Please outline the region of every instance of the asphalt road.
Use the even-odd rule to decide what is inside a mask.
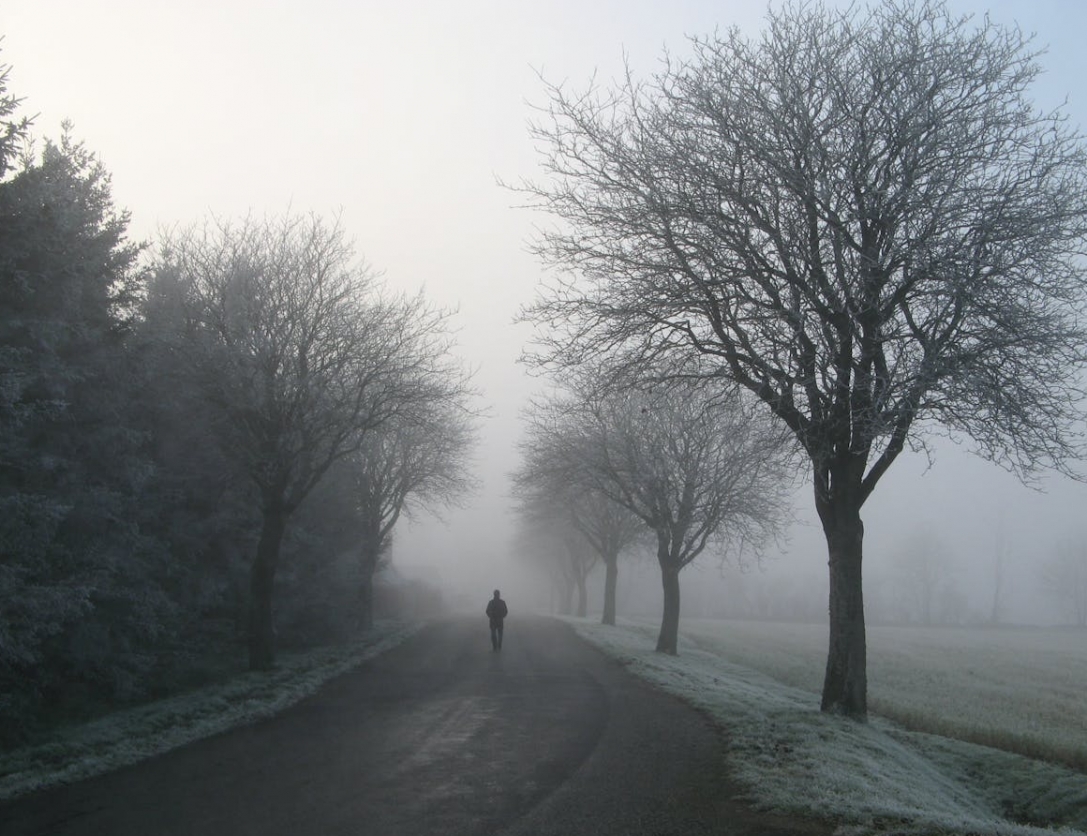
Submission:
[[[512,836],[759,834],[824,834],[831,828],[808,822],[760,815],[737,801],[723,764],[724,740],[700,715],[675,699],[651,689],[579,639],[564,624],[548,619],[509,619],[502,652],[491,651],[485,618],[436,622],[400,646],[326,685],[319,693],[272,719],[201,741],[136,766],[0,806],[0,834],[71,834],[232,836],[326,834]]]

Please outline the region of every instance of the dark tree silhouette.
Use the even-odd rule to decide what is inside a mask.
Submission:
[[[128,215],[113,206],[109,175],[98,158],[73,138],[68,125],[58,142],[44,141],[39,153],[25,146],[14,163],[9,159],[26,123],[0,122],[0,169],[11,163],[10,176],[0,180],[0,694],[0,708],[11,716],[0,737],[23,732],[22,720],[62,703],[64,695],[81,694],[92,699],[121,699],[139,694],[155,661],[148,649],[172,630],[175,609],[164,593],[165,549],[138,526],[140,498],[151,471],[134,403],[138,398],[131,381],[133,362],[127,346],[133,295],[140,285],[139,246],[127,240]],[[2,95],[5,70],[0,67],[0,120],[10,114],[11,100]]]
[[[468,472],[467,457],[473,442],[472,415],[468,401],[471,394],[465,374],[450,363],[443,385],[434,387],[431,401],[416,404],[366,436],[358,449],[345,459],[348,485],[361,521],[361,536],[358,551],[360,576],[359,615],[361,626],[370,627],[373,620],[373,578],[390,543],[393,530],[402,513],[411,513],[413,506],[435,511],[444,506],[460,504],[474,487]]]
[[[156,267],[155,293],[179,298],[187,318],[163,338],[174,343],[188,381],[216,410],[223,449],[237,458],[259,495],[261,529],[250,571],[249,665],[263,669],[274,662],[273,588],[287,520],[335,462],[359,449],[374,429],[431,401],[447,387],[448,315],[415,299],[383,298],[368,267],[358,264],[340,226],[315,217],[290,216],[277,220],[212,223],[165,239]]]
[[[785,497],[789,484],[784,468],[790,451],[764,417],[756,415],[737,389],[723,395],[692,387],[673,387],[662,391],[588,392],[538,405],[532,416],[530,434],[539,446],[552,451],[552,469],[558,479],[585,480],[592,490],[631,512],[655,535],[663,594],[663,616],[656,650],[676,654],[680,601],[679,572],[713,544],[723,551],[730,544],[758,545],[786,519]]]
[[[30,117],[18,117],[17,114],[22,100],[8,92],[8,80],[11,69],[10,65],[0,62],[0,178],[4,177],[14,164],[24,146],[31,123]]]
[[[551,438],[545,433],[534,432],[530,423],[529,432],[520,445],[522,463],[514,475],[515,494],[520,498],[522,513],[530,514],[533,508],[546,508],[556,526],[571,529],[578,534],[564,547],[569,555],[579,554],[587,544],[605,565],[605,579],[602,623],[614,626],[616,615],[616,595],[620,554],[637,540],[643,529],[641,521],[627,509],[593,487],[595,477],[565,459],[564,441]],[[584,591],[584,574],[569,572],[565,575],[572,577],[580,592]],[[567,564],[580,567],[585,562],[571,559]]]
[[[644,83],[629,75],[611,89],[575,93],[554,86],[537,134],[549,179],[521,187],[535,203],[562,221],[541,236],[537,250],[546,261],[565,270],[524,315],[540,325],[539,349],[528,359],[543,366],[567,367],[609,354],[636,375],[685,376],[744,385],[791,430],[810,458],[815,503],[829,547],[830,635],[822,708],[860,718],[866,717],[866,648],[862,587],[862,506],[907,444],[921,445],[932,428],[969,435],[982,454],[1021,473],[1070,461],[1078,442],[1070,428],[1080,415],[1075,380],[1084,358],[1082,251],[1087,224],[1085,145],[1059,112],[1038,112],[1026,95],[1039,70],[1026,35],[990,22],[956,18],[940,2],[894,3],[835,10],[817,4],[789,3],[768,13],[764,36],[748,40],[737,31],[693,41],[690,59],[666,59],[663,69]]]
[[[568,495],[553,493],[542,489],[541,483],[527,484],[522,479],[516,487],[517,501],[516,509],[518,524],[517,539],[519,551],[534,567],[545,567],[554,593],[558,593],[558,614],[584,617],[587,613],[587,580],[599,561],[600,555],[573,523]],[[575,592],[577,596],[576,609],[574,603]]]

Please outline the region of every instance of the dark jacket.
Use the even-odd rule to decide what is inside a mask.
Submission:
[[[492,598],[489,602],[486,608],[486,615],[493,621],[500,621],[508,615],[508,609],[505,601],[499,598]]]

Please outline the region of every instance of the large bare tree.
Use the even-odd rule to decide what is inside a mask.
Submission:
[[[445,357],[449,347],[446,313],[413,300],[382,295],[372,270],[357,261],[338,221],[331,224],[316,216],[289,215],[281,218],[247,219],[237,224],[215,221],[166,237],[159,256],[152,293],[173,297],[185,320],[163,337],[172,341],[190,382],[215,409],[224,449],[234,455],[255,486],[260,504],[261,530],[250,572],[249,656],[251,668],[266,668],[274,662],[273,591],[281,544],[289,518],[335,462],[361,447],[370,432],[432,398],[446,371]]]
[[[739,390],[710,392],[700,387],[675,386],[660,391],[583,391],[573,396],[539,405],[532,415],[531,434],[553,453],[556,469],[566,468],[574,479],[585,479],[590,488],[638,517],[654,534],[662,584],[663,614],[656,650],[676,654],[680,605],[679,572],[712,545],[724,552],[728,546],[757,546],[786,519],[785,498],[790,482],[785,469],[790,450],[763,415],[757,415]]]
[[[836,10],[812,3],[787,3],[768,12],[762,36],[747,39],[737,31],[693,41],[689,59],[667,58],[658,74],[584,92],[555,87],[536,131],[548,177],[520,188],[561,222],[538,239],[541,257],[563,270],[525,315],[542,326],[534,363],[564,367],[605,354],[619,356],[633,369],[665,366],[664,374],[740,383],[791,430],[810,458],[815,503],[828,546],[830,579],[829,647],[822,710],[866,717],[866,649],[862,587],[862,506],[904,447],[921,445],[932,428],[972,436],[980,453],[1025,475],[1040,465],[1066,465],[1079,442],[1070,429],[1080,414],[1075,377],[1083,362],[1083,243],[1087,225],[1087,161],[1081,136],[1058,112],[1038,112],[1027,95],[1040,69],[1028,38],[1016,29],[954,17],[942,3],[901,1]]]

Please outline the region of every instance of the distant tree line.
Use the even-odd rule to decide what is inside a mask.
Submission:
[[[601,387],[597,373],[569,382],[566,391],[536,403],[528,413],[522,464],[514,477],[525,538],[537,558],[559,569],[556,579],[572,580],[579,592],[577,615],[586,615],[585,580],[597,559],[606,567],[603,623],[615,625],[619,554],[641,541],[654,552],[661,575],[663,614],[656,650],[676,654],[681,607],[679,574],[709,548],[721,559],[746,547],[754,552],[790,518],[786,500],[793,481],[788,467],[793,449],[738,388],[723,393],[677,384],[656,391]]]
[[[375,574],[388,552],[393,525],[412,504],[449,502],[468,488],[466,458],[473,434],[470,381],[453,354],[448,313],[420,297],[391,294],[355,256],[340,223],[313,216],[209,221],[141,245],[128,239],[129,214],[113,205],[109,173],[66,125],[60,138],[36,145],[8,87],[9,67],[0,65],[0,746],[24,740],[42,725],[192,685],[235,663],[245,647],[251,668],[272,665],[277,643],[291,647],[342,639],[373,623]]]

